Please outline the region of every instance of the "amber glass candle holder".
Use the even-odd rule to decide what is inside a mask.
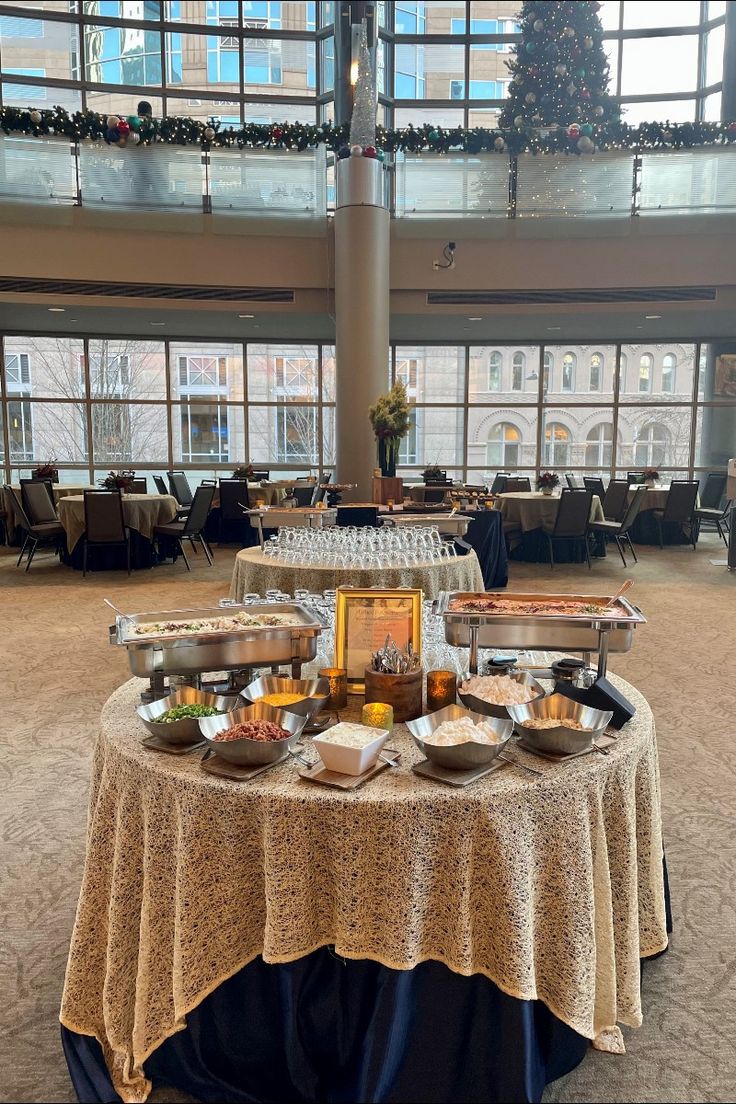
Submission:
[[[383,703],[368,703],[363,706],[362,711],[362,723],[367,726],[385,730],[392,731],[394,719],[394,711],[391,705]]]
[[[347,670],[342,668],[326,668],[318,671],[318,677],[327,679],[329,683],[330,695],[324,707],[325,711],[338,711],[347,707]]]
[[[427,687],[426,700],[428,712],[433,712],[456,703],[456,691],[457,681],[455,672],[448,670],[432,670],[427,673]]]

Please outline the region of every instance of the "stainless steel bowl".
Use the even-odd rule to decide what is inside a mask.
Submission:
[[[573,700],[561,694],[552,694],[544,698],[521,705],[509,706],[508,711],[518,732],[522,735],[525,742],[542,751],[560,754],[575,754],[590,748],[596,736],[601,734],[610,722],[613,715],[611,711],[601,711]],[[533,718],[553,718],[561,721],[557,727],[545,729],[529,728],[524,723]],[[568,727],[564,722],[569,719],[575,719],[589,731],[584,731]]]
[[[237,701],[236,697],[219,696],[190,687],[183,687],[167,697],[137,707],[137,713],[146,729],[152,734],[171,744],[185,745],[202,742],[202,735],[199,725],[200,718],[185,718],[171,723],[157,722],[157,718],[170,709],[180,705],[191,705],[195,704],[210,706],[225,714],[232,710]]]
[[[438,765],[449,769],[465,770],[489,764],[503,750],[513,731],[513,723],[508,719],[493,718],[456,705],[452,705],[412,721],[407,721],[406,725],[416,744],[427,758]],[[459,719],[463,717],[470,717],[475,723],[487,722],[500,741],[496,744],[487,744],[471,742],[450,746],[439,746],[425,742],[426,737],[435,731],[444,721]]]
[[[312,717],[324,708],[330,693],[328,678],[300,680],[276,676],[265,676],[257,679],[242,690],[240,695],[247,703],[257,703],[257,699],[272,693],[299,693],[303,699],[285,706],[273,707],[286,710],[299,716]]]
[[[244,708],[238,709],[224,716],[215,716],[201,719],[199,723],[200,731],[211,750],[225,760],[242,765],[262,765],[273,762],[282,757],[286,748],[293,747],[307,722],[307,718],[285,710],[272,707],[262,703],[254,703]],[[272,721],[291,734],[288,738],[276,741],[260,741],[247,739],[220,741],[213,738],[217,732],[224,731],[236,724],[252,720],[265,720]]]
[[[464,693],[461,689],[462,683],[465,679],[459,681],[457,694],[462,703],[469,709],[487,716],[503,718],[508,718],[511,706],[492,704],[472,694]],[[517,682],[521,683],[528,687],[534,694],[534,700],[544,697],[545,691],[541,684],[527,671],[515,671],[506,676]],[[502,675],[488,675],[489,679],[503,677]]]

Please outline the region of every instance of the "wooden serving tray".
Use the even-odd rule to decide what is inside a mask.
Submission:
[[[454,770],[446,768],[434,763],[428,759],[423,760],[412,767],[412,771],[419,776],[435,781],[441,782],[456,787],[465,787],[472,784],[480,779],[505,765],[506,761],[496,758],[489,764],[465,770]]]
[[[579,752],[567,754],[549,752],[538,749],[525,741],[523,737],[518,737],[517,746],[528,753],[555,763],[563,763],[567,761],[592,754],[597,754],[595,746]],[[604,734],[596,738],[596,743],[599,748],[606,750],[617,742],[617,738]]]
[[[302,768],[298,771],[299,777],[343,790],[355,790],[383,770],[389,768],[389,764],[379,758],[375,765],[360,775],[354,776],[327,770],[320,759],[309,767]],[[400,753],[396,750],[383,747],[382,754],[394,761],[399,761]]]
[[[236,764],[223,759],[209,747],[200,761],[200,766],[205,772],[217,777],[243,782],[248,781],[285,762],[291,758],[288,751],[278,759],[270,763],[251,766]]]
[[[159,736],[150,734],[141,740],[141,744],[148,749],[158,752],[162,752],[174,755],[183,755],[202,748],[207,741],[199,740],[189,744],[173,744],[166,741]]]

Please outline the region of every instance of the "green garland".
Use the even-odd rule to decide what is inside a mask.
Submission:
[[[239,128],[185,117],[145,118],[130,116],[127,121],[142,146],[162,142],[184,146],[195,145],[206,150],[212,148],[246,148],[304,150],[322,144],[343,156],[348,153],[349,125],[293,123],[249,124]],[[396,130],[377,127],[376,148],[387,153],[402,152],[409,153],[494,152],[515,155],[528,152],[534,154],[579,153],[580,127],[521,128],[510,130],[479,128],[445,128],[428,124],[418,127],[409,126]],[[645,123],[635,127],[619,122],[584,125],[597,150],[633,150],[678,149],[731,144],[736,142],[736,122],[666,123]],[[61,106],[40,110],[7,106],[0,109],[0,129],[6,134],[22,134],[35,137],[62,136],[76,142],[87,140],[119,144],[110,139],[107,116],[93,111],[69,113]]]

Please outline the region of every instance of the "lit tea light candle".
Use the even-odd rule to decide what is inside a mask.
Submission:
[[[447,670],[434,670],[427,673],[427,690],[426,699],[428,712],[433,712],[456,703],[456,689],[457,681],[455,672]]]
[[[342,668],[326,668],[318,671],[318,677],[327,679],[329,683],[330,695],[324,707],[325,710],[338,711],[347,707],[347,670]]]
[[[362,723],[367,726],[385,730],[391,731],[393,727],[393,706],[382,703],[370,703],[364,705],[362,711]]]

